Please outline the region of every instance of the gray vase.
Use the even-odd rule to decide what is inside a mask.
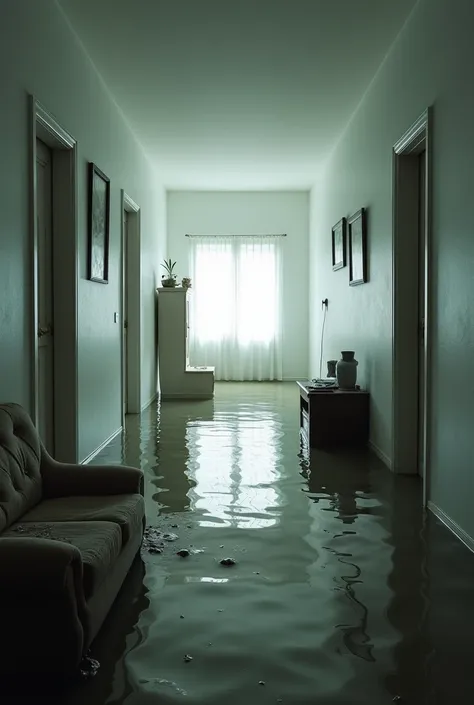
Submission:
[[[327,377],[330,378],[335,378],[336,376],[336,369],[337,361],[335,360],[328,360],[327,363]]]
[[[355,351],[341,351],[342,359],[337,362],[336,371],[338,386],[341,390],[354,390],[356,385],[357,377],[357,371],[358,361],[354,359]]]

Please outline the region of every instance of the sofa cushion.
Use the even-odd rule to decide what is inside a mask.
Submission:
[[[19,404],[0,404],[0,533],[18,519],[27,511],[39,502],[42,492],[42,483],[40,471],[40,459],[41,455],[40,442],[37,432],[30,418],[24,409]]]
[[[121,552],[122,544],[120,527],[115,523],[104,521],[31,522],[27,523],[19,521],[2,534],[2,537],[34,537],[65,542],[78,548],[82,557],[84,594],[87,601],[107,575]],[[37,570],[41,570],[40,564]]]
[[[140,532],[144,515],[144,498],[138,494],[131,495],[85,496],[63,497],[41,501],[37,506],[22,517],[22,523],[43,521],[52,522],[64,522],[68,521],[81,522],[101,521],[114,522],[120,526],[122,533],[122,544],[125,545],[136,532]]]

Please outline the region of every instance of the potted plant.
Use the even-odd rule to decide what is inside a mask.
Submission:
[[[177,261],[172,262],[171,257],[169,260],[165,260],[161,265],[165,269],[166,274],[162,276],[161,282],[163,287],[167,287],[172,288],[176,287],[176,274],[174,274],[174,269]]]

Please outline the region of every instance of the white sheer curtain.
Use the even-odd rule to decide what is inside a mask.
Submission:
[[[195,366],[214,365],[217,380],[282,380],[281,328],[281,238],[274,236],[229,236],[225,237],[191,237],[191,268],[193,283],[190,315],[190,363]]]

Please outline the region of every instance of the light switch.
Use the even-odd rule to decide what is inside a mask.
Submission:
[[[114,312],[114,323],[118,323],[120,318],[120,314],[118,312]]]

